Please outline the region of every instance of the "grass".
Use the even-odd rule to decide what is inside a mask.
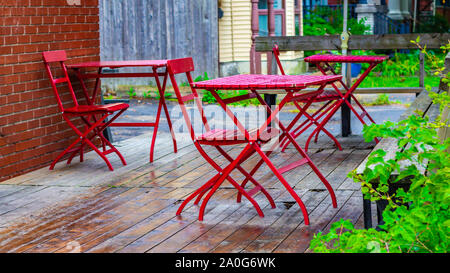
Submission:
[[[419,77],[394,77],[372,76],[367,76],[364,80],[359,87],[361,88],[384,87],[419,87]],[[426,76],[425,79],[425,86],[429,85],[429,86],[433,87],[439,85],[440,77]]]
[[[419,77],[413,76],[402,76],[398,77],[386,76],[379,76],[371,75],[366,77],[359,87],[363,88],[382,87],[419,87]],[[159,99],[159,93],[155,90],[149,90],[149,86],[137,87],[142,89],[147,87],[146,91],[142,90],[142,97],[136,94],[136,88],[128,86],[124,86],[127,91],[125,92],[130,98]],[[372,106],[379,105],[384,105],[399,104],[400,101],[391,101],[388,94],[379,94],[375,100],[371,102],[365,102],[364,105]],[[220,93],[221,98],[226,98],[246,94],[248,91],[240,90],[233,91],[224,91]],[[425,79],[425,86],[439,86],[440,77],[429,76],[428,75]],[[251,105],[259,105],[259,103],[256,99],[252,99],[229,104],[232,106],[241,106],[245,107]],[[216,103],[216,102],[212,95],[202,89],[203,97],[203,103]],[[168,100],[177,100],[173,98],[171,93],[166,90],[165,97]],[[115,97],[111,95],[109,96],[105,96],[105,98],[111,98]],[[196,80],[203,80],[204,78],[200,78]],[[183,89],[188,87],[182,86]],[[207,78],[207,74],[203,77]],[[296,111],[294,109],[290,111]]]
[[[397,104],[402,104],[400,101],[396,100],[394,101],[390,100],[389,95],[387,94],[378,94],[376,99],[374,101],[370,102],[363,102],[363,105],[368,106],[388,105]]]

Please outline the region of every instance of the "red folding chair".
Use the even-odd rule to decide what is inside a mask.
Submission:
[[[227,130],[219,129],[211,130],[208,124],[207,119],[204,113],[201,101],[196,90],[192,85],[193,82],[191,73],[194,69],[192,57],[167,61],[169,73],[177,99],[186,123],[195,146],[203,157],[218,173],[181,203],[176,215],[180,215],[183,209],[192,199],[196,198],[194,204],[198,204],[201,200],[204,194],[208,193],[203,200],[200,209],[199,216],[199,220],[202,221],[206,205],[213,194],[225,180],[229,181],[238,191],[240,195],[244,195],[252,204],[258,213],[262,218],[264,215],[258,204],[251,196],[260,191],[264,194],[273,208],[275,208],[275,204],[269,193],[240,165],[256,152],[252,147],[252,142],[249,143],[250,135],[255,138],[257,131],[235,130]],[[201,117],[202,123],[207,132],[200,135],[195,134],[192,122],[185,105],[186,101],[194,100]],[[205,151],[202,147],[202,145],[214,146],[230,163],[224,168],[218,165]],[[190,84],[192,93],[188,95],[182,96],[175,79],[175,74],[185,73]],[[235,169],[239,171],[255,186],[252,190],[247,191],[232,178],[229,174]],[[234,159],[220,147],[222,146],[248,143],[240,154]],[[269,129],[260,135],[257,140],[265,143],[271,139],[274,135],[278,135],[278,131]]]
[[[314,63],[318,69],[323,75],[327,75],[328,71],[332,75],[338,75],[330,63],[367,63],[369,66],[350,87],[341,79],[339,81],[345,92],[344,94],[340,92],[339,88],[333,82],[331,85],[340,97],[340,99],[333,103],[325,112],[327,114],[320,124],[309,137],[306,142],[306,149],[313,135],[316,134],[316,140],[318,133],[323,127],[333,116],[340,107],[345,103],[348,107],[363,125],[367,125],[363,118],[369,119],[370,123],[375,124],[374,119],[369,114],[363,106],[357,99],[353,93],[361,83],[377,65],[383,62],[389,56],[362,56],[336,55],[329,54],[325,55],[315,55],[305,58],[305,62]],[[356,104],[361,112],[360,115],[351,104],[350,99],[352,99]],[[379,138],[374,138],[375,143],[379,143]]]
[[[317,126],[318,128],[320,124],[319,120],[334,107],[334,103],[342,98],[337,92],[333,90],[334,91],[325,91],[313,99],[312,103],[319,102],[325,102],[325,104],[323,105],[311,115],[305,112],[300,111],[297,115],[296,119],[300,118],[303,114],[307,119],[304,121],[293,130],[292,129],[291,133],[295,139],[313,125]],[[322,126],[320,130],[314,131],[315,135],[315,143],[321,130],[326,134],[326,135],[332,139],[339,150],[343,150],[341,146],[337,139],[327,130]],[[273,52],[279,69],[282,75],[285,75],[285,73],[280,60],[279,57],[280,54],[278,45],[273,46]],[[309,98],[304,99],[292,101],[297,108],[301,111],[301,107],[299,103],[305,104],[309,102]],[[286,138],[281,142],[282,152],[286,149],[290,142],[288,138]],[[305,146],[305,151],[307,151],[308,145]]]
[[[194,204],[198,204],[203,196],[207,193],[201,204],[199,215],[199,220],[203,220],[204,209],[209,199],[226,179],[238,190],[237,202],[241,202],[241,195],[245,196],[253,205],[260,216],[264,216],[259,206],[251,196],[260,191],[265,195],[274,209],[275,204],[272,198],[267,192],[253,177],[262,164],[266,163],[300,207],[304,217],[305,225],[309,224],[308,214],[305,206],[298,195],[284,178],[282,173],[304,164],[308,164],[319,177],[331,195],[333,206],[337,206],[336,198],[333,189],[308,156],[297,144],[289,132],[295,122],[294,120],[286,129],[277,118],[279,111],[288,100],[302,98],[313,98],[322,92],[325,85],[323,83],[317,91],[299,95],[289,92],[274,112],[271,110],[260,95],[253,88],[249,94],[224,99],[220,98],[216,92],[211,92],[237,129],[219,129],[211,130],[208,124],[198,95],[194,86],[190,72],[194,70],[192,58],[170,60],[168,66],[169,72],[177,98],[192,139],[199,152],[218,173],[192,194],[180,205],[177,215],[181,213],[186,204],[196,197]],[[270,116],[259,129],[248,130],[244,127],[226,105],[231,103],[256,98],[266,109]],[[302,159],[281,168],[275,167],[268,157],[284,137],[290,138],[301,155]],[[192,124],[184,103],[191,100],[195,100],[204,127],[207,131],[199,136],[195,134]],[[225,168],[221,167],[203,151],[202,145],[214,146],[230,163]],[[180,73],[186,73],[193,94],[182,96],[173,76]],[[249,173],[241,167],[242,163],[256,153],[262,157]],[[235,160],[220,147],[226,145],[245,145]],[[235,169],[239,170],[245,177],[240,186],[229,174]],[[244,188],[249,181],[256,186],[247,192]],[[280,129],[268,126],[273,119],[278,124]],[[262,146],[266,144],[273,146],[264,153]],[[301,112],[305,112],[311,101],[302,108]],[[268,143],[273,139],[278,139],[272,144]],[[216,90],[222,85],[218,82]],[[245,79],[246,75],[238,75]]]
[[[57,157],[50,166],[50,170],[53,170],[56,163],[65,155],[70,153],[67,164],[70,164],[74,156],[78,153],[80,154],[80,162],[83,162],[84,147],[87,143],[106,163],[110,170],[113,171],[113,167],[105,155],[115,152],[125,166],[126,161],[117,149],[103,136],[103,132],[108,126],[112,122],[126,110],[130,106],[125,103],[117,103],[105,105],[79,105],[71,84],[64,62],[67,60],[66,53],[64,50],[42,52],[43,59],[58,106],[63,118],[79,137],[62,152]],[[61,83],[67,83],[74,106],[69,108],[65,108],[59,94],[57,85]],[[59,63],[63,76],[58,78],[54,78],[51,68],[51,63]],[[70,119],[74,117],[80,117],[85,124],[85,128],[84,132],[80,131]],[[92,139],[96,136],[100,138],[102,145],[102,152],[92,143]],[[79,143],[79,147],[74,147]],[[109,149],[105,148],[109,145]],[[110,118],[106,121],[109,116]]]

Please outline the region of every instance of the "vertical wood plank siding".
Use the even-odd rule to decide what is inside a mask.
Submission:
[[[161,59],[179,58],[193,56],[195,67],[194,76],[201,75],[207,72],[210,77],[218,77],[218,32],[217,1],[203,0],[100,0],[99,6],[100,10],[100,24],[101,60]],[[135,79],[131,81],[127,79],[131,83],[148,82],[148,79]]]

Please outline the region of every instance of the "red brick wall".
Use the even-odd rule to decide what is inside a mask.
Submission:
[[[60,114],[42,62],[41,52],[49,50],[66,50],[70,63],[99,60],[99,19],[98,0],[0,0],[0,181],[47,165],[66,147],[73,141],[74,134],[63,120]],[[79,84],[75,77],[71,79],[75,90],[79,90]],[[66,103],[70,103],[70,97],[66,90],[63,99]]]

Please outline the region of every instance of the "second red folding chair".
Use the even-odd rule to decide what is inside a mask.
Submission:
[[[75,155],[79,153],[81,162],[83,161],[85,144],[89,146],[104,160],[111,171],[114,170],[106,155],[115,152],[125,166],[126,162],[121,154],[103,135],[103,131],[119,116],[130,106],[125,103],[119,103],[104,105],[80,105],[77,99],[71,84],[66,67],[64,63],[67,59],[66,52],[62,50],[43,52],[43,59],[59,109],[63,118],[79,137],[62,152],[57,157],[51,164],[50,169],[52,170],[57,162],[66,155],[69,154],[67,164],[69,164]],[[74,106],[67,108],[65,107],[59,93],[57,85],[62,83],[66,83],[68,87],[72,100]],[[52,72],[51,63],[55,63],[62,70],[62,77],[56,78]],[[85,130],[81,131],[77,127],[72,119],[80,117],[85,126]],[[98,137],[102,144],[102,150],[101,152],[93,142],[94,137]],[[78,143],[79,147],[75,147]],[[107,150],[106,146],[110,147]]]
[[[323,105],[311,115],[305,112],[303,114],[307,119],[304,121],[293,130],[291,132],[294,138],[298,137],[310,127],[313,125],[318,126],[320,125],[319,120],[334,107],[334,103],[342,98],[337,92],[333,90],[334,91],[325,91],[321,94],[313,99],[313,103],[324,102],[324,105]],[[321,130],[327,135],[327,136],[331,138],[339,150],[343,150],[341,146],[337,139],[327,130],[323,127],[316,133],[315,142]],[[279,58],[280,52],[277,44],[273,48],[273,52],[279,68],[282,75],[285,75],[285,73]],[[308,102],[308,98],[304,100],[293,101],[294,105],[300,110],[298,117],[302,117],[301,105],[300,107],[299,102],[304,104]],[[281,144],[283,152],[290,142],[286,137]],[[305,149],[307,152],[307,145]]]

